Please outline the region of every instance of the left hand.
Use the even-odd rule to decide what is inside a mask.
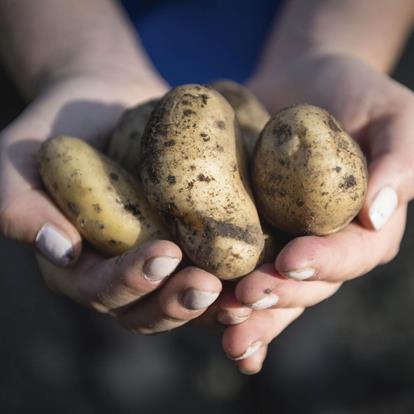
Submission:
[[[347,55],[315,55],[301,57],[290,66],[278,72],[274,79],[257,79],[251,86],[256,93],[267,105],[272,113],[294,103],[306,102],[326,108],[360,144],[367,158],[369,171],[368,191],[364,205],[357,219],[339,232],[324,237],[310,236],[298,237],[289,242],[279,254],[274,264],[263,265],[238,283],[235,290],[235,299],[255,311],[246,322],[226,328],[223,339],[224,351],[232,358],[237,360],[237,364],[243,372],[254,373],[259,371],[266,354],[267,345],[307,308],[333,295],[344,282],[365,274],[377,266],[389,262],[397,255],[405,227],[407,204],[414,196],[414,146],[412,121],[414,117],[414,94],[387,76],[374,70],[360,60]]]

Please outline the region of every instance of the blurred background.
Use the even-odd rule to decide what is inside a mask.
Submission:
[[[262,373],[252,377],[242,376],[222,354],[219,334],[186,328],[164,335],[149,337],[136,336],[123,331],[109,318],[83,308],[49,292],[43,285],[31,249],[0,238],[0,291],[2,295],[0,310],[0,413],[40,412],[79,413],[153,413],[178,412],[217,413],[257,413],[266,412],[322,414],[363,413],[380,413],[406,414],[414,412],[414,267],[414,206],[410,207],[407,228],[399,256],[390,264],[378,268],[368,276],[347,284],[331,299],[309,310],[272,344]],[[0,73],[0,115],[2,128],[15,118],[25,106],[5,73]],[[414,38],[410,39],[393,77],[414,90]]]

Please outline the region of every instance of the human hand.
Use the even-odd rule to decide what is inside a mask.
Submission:
[[[248,321],[226,330],[223,339],[224,350],[233,358],[244,353],[249,345],[262,342],[258,352],[238,363],[243,371],[255,372],[259,370],[265,357],[267,344],[274,338],[307,307],[311,306],[333,295],[343,282],[365,274],[378,265],[386,263],[396,256],[404,232],[407,204],[413,197],[414,144],[412,139],[414,108],[414,94],[384,74],[377,72],[358,59],[344,55],[304,55],[286,66],[281,65],[275,75],[253,80],[251,87],[273,113],[291,104],[305,102],[321,106],[333,114],[359,143],[367,158],[369,170],[368,190],[364,205],[357,219],[338,233],[323,237],[312,236],[298,237],[289,242],[279,254],[274,264],[266,264],[241,280],[234,291],[237,301],[256,310]]]
[[[217,297],[221,289],[221,281],[206,272],[191,267],[180,270],[168,279],[183,258],[179,247],[168,241],[154,241],[131,251],[118,258],[105,258],[88,246],[82,246],[79,233],[54,205],[43,191],[37,172],[36,153],[43,140],[61,134],[73,135],[87,140],[102,149],[106,137],[125,107],[161,95],[164,91],[163,87],[153,88],[126,82],[114,77],[105,78],[101,75],[77,75],[53,83],[1,134],[0,149],[0,229],[3,236],[31,244],[36,248],[41,270],[48,287],[98,311],[112,314],[125,328],[144,333],[153,333],[175,328],[200,315]]]

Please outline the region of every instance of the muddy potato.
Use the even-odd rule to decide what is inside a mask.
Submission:
[[[43,182],[48,192],[60,208],[85,238],[100,251],[111,256],[118,255],[133,247],[150,240],[157,239],[165,239],[167,235],[162,224],[159,219],[152,211],[144,197],[139,183],[126,171],[82,140],[72,137],[62,136],[45,142],[39,152],[39,171]]]
[[[253,155],[254,148],[260,134],[266,124],[270,120],[270,115],[265,108],[249,89],[238,83],[228,80],[219,80],[212,83],[210,86],[216,90],[226,98],[233,108],[240,125],[240,129],[244,140],[249,158]]]
[[[141,147],[141,142],[143,134],[151,114],[159,99],[155,99],[145,102],[125,111],[115,128],[110,138],[106,152],[108,156],[130,172],[137,178],[139,175],[139,163]]]
[[[174,236],[191,260],[197,265],[223,279],[233,279],[244,275],[254,269],[260,257],[264,242],[258,215],[245,177],[241,178],[242,150],[243,144],[240,137],[234,112],[226,100],[214,90],[197,85],[185,85],[172,90],[163,99],[153,112],[144,136],[142,149],[141,178],[149,201],[153,208],[158,210]]]
[[[363,204],[367,185],[367,171],[365,158],[356,142],[349,136],[329,113],[319,107],[303,104],[282,110],[267,124],[258,141],[253,159],[252,178],[258,208],[265,218],[275,227],[294,234],[304,234],[325,235],[338,231],[349,223],[358,213]]]
[[[229,80],[219,80],[211,83],[210,86],[224,96],[230,104],[235,112],[235,114],[240,126],[240,131],[244,141],[247,153],[247,163],[250,165],[254,150],[255,145],[265,125],[270,119],[270,115],[266,109],[250,90],[244,86],[236,82]],[[264,237],[264,247],[260,264],[265,263],[273,262],[278,254],[287,242],[286,234],[283,234],[262,221],[261,225]]]

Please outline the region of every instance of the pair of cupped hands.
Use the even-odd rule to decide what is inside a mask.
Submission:
[[[191,321],[204,325],[221,327],[223,331],[222,343],[225,354],[234,361],[243,373],[252,374],[260,371],[270,342],[275,338],[307,308],[320,302],[334,294],[344,282],[367,273],[376,266],[390,261],[397,254],[405,226],[407,204],[414,195],[414,96],[411,91],[352,56],[320,54],[301,57],[276,73],[256,78],[248,85],[273,113],[293,103],[306,102],[327,108],[359,143],[367,158],[369,171],[368,191],[364,205],[357,219],[339,232],[325,237],[307,236],[294,238],[279,253],[274,263],[264,264],[240,280],[232,283],[223,283],[215,276],[193,266],[180,266],[183,254],[177,245],[169,241],[153,241],[137,248],[120,257],[106,258],[84,244],[82,248],[80,235],[44,192],[37,172],[36,153],[43,140],[61,134],[78,136],[101,148],[124,108],[161,94],[145,85],[132,85],[119,77],[102,74],[75,74],[50,83],[15,121],[2,132],[0,159],[0,223],[2,236],[31,244],[35,247],[41,271],[48,287],[98,311],[109,314],[128,330],[146,334],[172,330]]]

